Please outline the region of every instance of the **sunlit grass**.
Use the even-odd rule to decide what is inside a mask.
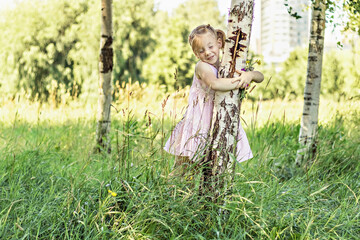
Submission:
[[[130,111],[137,117],[142,117],[146,112],[150,112],[150,116],[160,119],[162,114],[162,103],[169,97],[165,105],[165,117],[176,122],[181,118],[186,109],[187,101],[187,95],[190,88],[181,89],[175,92],[167,93],[163,87],[144,84],[141,85],[137,83],[115,88],[115,97],[112,110],[113,118],[117,119],[117,114],[123,111]],[[51,104],[28,101],[17,97],[15,101],[4,101],[0,108],[1,122],[6,125],[11,125],[15,120],[24,121],[30,123],[36,123],[40,121],[47,121],[51,124],[59,124],[79,119],[88,120],[92,120],[96,119],[97,104],[96,99],[79,99],[65,104],[61,104],[56,108]],[[295,122],[300,121],[303,108],[303,99],[289,101],[278,99],[263,101],[260,99],[253,100],[245,99],[242,104],[242,112],[243,124],[245,128],[252,123],[260,127],[269,122],[274,121],[278,121]],[[345,117],[354,113],[360,106],[360,101],[356,100],[341,102],[337,102],[333,100],[320,98],[319,119],[320,124],[332,121],[333,117],[337,115],[341,115]]]
[[[186,182],[167,178],[174,158],[163,152],[161,146],[173,125],[180,119],[185,106],[187,89],[171,94],[165,105],[166,93],[153,86],[144,86],[143,90],[135,85],[118,89],[112,113],[112,151],[110,155],[92,154],[95,137],[97,99],[82,99],[54,108],[49,105],[29,102],[24,100],[4,102],[0,109],[0,239],[358,239],[360,235],[360,187],[359,183],[360,133],[359,101],[339,102],[322,99],[320,105],[318,154],[315,160],[305,168],[295,168],[294,163],[303,101],[245,101],[242,108],[244,124],[254,155],[253,159],[237,165],[237,169],[231,197],[225,198],[225,205],[217,205],[207,201],[198,191]],[[163,105],[164,109],[164,122],[162,126]],[[219,207],[225,213],[219,215]]]

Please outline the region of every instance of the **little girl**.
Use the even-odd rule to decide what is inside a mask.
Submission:
[[[219,59],[220,49],[223,49],[225,41],[225,36],[224,32],[220,30],[215,30],[211,25],[200,25],[193,30],[189,36],[189,42],[195,55],[200,60],[196,65],[193,80],[188,99],[188,107],[181,121],[177,124],[165,145],[164,149],[168,152],[175,155],[174,172],[170,175],[184,175],[188,166],[196,163],[200,160],[201,150],[204,150],[209,134],[213,112],[214,100],[214,91],[228,91],[240,88],[247,88],[252,81],[259,83],[264,80],[263,74],[257,71],[239,72],[240,76],[233,78],[218,78],[217,74],[220,63]],[[253,157],[246,135],[239,120],[239,130],[237,146],[237,161],[240,162],[247,160]],[[177,172],[180,167],[180,173],[174,173]]]

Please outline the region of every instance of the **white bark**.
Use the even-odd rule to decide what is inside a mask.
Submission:
[[[111,78],[112,76],[113,60],[112,37],[113,33],[112,26],[112,0],[101,0],[101,31],[100,48],[99,71],[99,87],[98,110],[97,119],[96,142],[97,145],[95,149],[98,151],[103,150],[110,152],[111,150],[109,133],[110,131],[111,122],[110,113],[111,113],[110,108],[112,100],[112,82]]]
[[[297,152],[296,161],[297,165],[302,165],[303,160],[313,156],[316,152],[316,148],[318,124],[318,116],[320,92],[321,83],[322,63],[324,42],[325,22],[325,11],[326,9],[325,0],[317,0],[312,5],[312,13],[310,31],[309,48],[308,59],[307,76],[304,93],[304,102],[303,113],[301,121],[301,127],[299,137],[300,148]]]
[[[216,186],[210,187],[210,190],[221,188],[223,184],[220,179],[225,172],[228,177],[233,170],[234,164],[234,159],[230,157],[229,153],[236,153],[236,139],[238,131],[238,126],[241,102],[240,98],[241,90],[222,92],[219,91],[215,93],[215,97],[210,151],[205,163],[210,167],[204,169],[203,180],[205,184],[212,184],[209,182],[215,182]],[[224,55],[219,70],[219,77],[225,77],[229,78],[237,75],[235,69],[240,70],[245,68],[250,38],[253,16],[253,12],[254,0],[232,0],[229,14],[227,32],[227,38],[225,41]]]

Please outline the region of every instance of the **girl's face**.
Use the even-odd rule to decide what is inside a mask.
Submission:
[[[216,37],[211,32],[207,32],[203,34],[201,34],[196,36],[196,47],[194,48],[194,52],[197,57],[202,61],[216,66],[219,62],[219,51],[221,48],[222,43],[220,39],[216,39]]]

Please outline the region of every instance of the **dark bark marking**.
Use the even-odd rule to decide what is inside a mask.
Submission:
[[[232,104],[231,111],[232,118],[233,117],[235,117],[235,115],[238,111],[238,107],[234,104]]]
[[[113,38],[110,36],[105,35],[101,35],[102,38],[106,38],[106,41],[103,47],[104,48],[108,48],[112,45],[113,41]]]
[[[235,72],[236,58],[239,57],[240,57],[240,52],[245,52],[246,48],[247,48],[246,45],[244,45],[239,42],[244,41],[247,39],[247,34],[243,32],[242,31],[241,29],[237,29],[237,30],[231,33],[235,35],[229,38],[229,39],[234,41],[236,43],[229,49],[232,54],[232,59],[230,63],[230,68],[229,73],[227,77],[231,78],[233,77]]]
[[[246,13],[247,13],[244,5],[246,4],[243,2],[241,3],[239,4],[241,5],[235,5],[230,13],[232,15],[237,16],[237,21],[240,22],[243,20],[246,15]]]
[[[233,78],[234,76],[234,72],[229,72],[227,76],[225,77],[229,78]],[[231,67],[229,68],[232,68],[233,63],[231,62],[233,61],[230,61],[230,65]],[[235,64],[234,65],[235,67]]]
[[[100,72],[102,73],[106,73],[113,70],[113,50],[111,47],[113,41],[111,36],[108,36],[102,35],[102,37],[107,38],[103,47],[101,48],[100,53],[100,62],[102,63],[100,68]]]
[[[226,124],[225,128],[228,128],[231,124],[231,118],[229,112],[227,111],[225,115],[225,124]]]
[[[229,146],[229,152],[233,152],[234,148],[233,146],[235,146],[233,144]]]
[[[312,61],[316,62],[317,60],[317,56],[309,56],[308,59],[308,61]]]
[[[225,97],[222,102],[221,100],[220,106],[223,108],[225,108],[226,104],[225,99]]]
[[[213,139],[215,139],[218,134],[219,130],[219,111],[216,115],[216,117],[213,130]]]
[[[316,35],[316,40],[323,40],[325,38],[323,36],[319,35],[317,37]]]
[[[235,35],[231,37],[228,38],[236,42],[237,38],[240,40],[238,41],[243,41],[247,40],[247,34],[241,31],[243,30],[239,29],[234,31],[231,33]],[[238,37],[236,36],[239,36],[239,39]]]
[[[224,77],[224,73],[225,69],[223,68],[222,67],[219,71],[220,77]]]
[[[233,135],[234,131],[234,127],[233,125],[235,124],[232,124],[232,119],[228,111],[225,114],[225,120],[224,118],[225,127],[223,132],[226,132],[228,130],[231,135]]]
[[[315,73],[309,73],[308,76],[310,79],[314,79],[318,77],[320,77]]]
[[[109,48],[102,48],[101,51],[100,57],[100,61],[102,64],[102,69],[100,69],[101,74],[102,73],[106,73],[110,71],[112,71],[113,67],[113,49]]]
[[[224,150],[225,143],[227,142],[226,139],[226,128],[220,133],[219,144],[221,152],[225,151]]]

